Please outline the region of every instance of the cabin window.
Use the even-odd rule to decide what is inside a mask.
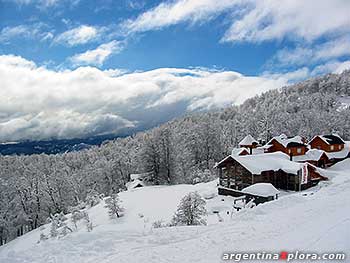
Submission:
[[[297,152],[299,155],[302,151],[302,149],[301,148],[297,148]]]
[[[333,150],[334,150],[334,145],[331,145],[330,149]]]
[[[340,146],[339,144],[338,149],[341,150],[341,145]]]
[[[291,149],[288,149],[288,153],[290,154],[291,153]]]

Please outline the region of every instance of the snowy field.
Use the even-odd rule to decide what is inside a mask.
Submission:
[[[114,221],[109,219],[103,202],[88,211],[94,226],[93,232],[89,232],[80,224],[77,231],[62,238],[45,240],[38,243],[42,231],[48,234],[50,227],[46,225],[44,230],[33,231],[15,240],[0,248],[0,263],[90,263],[101,262],[105,263],[162,262],[220,262],[223,252],[254,251],[263,251],[278,252],[282,251],[329,252],[350,252],[350,160],[348,159],[323,172],[330,180],[301,193],[292,192],[284,193],[278,200],[260,205],[254,208],[231,213],[232,197],[216,196],[216,181],[204,184],[191,185],[159,186],[146,187],[124,192],[120,194],[125,210],[124,216]],[[181,198],[190,191],[197,191],[207,200],[208,226],[152,228],[152,222],[161,220],[165,223],[169,222]],[[219,211],[219,216],[212,212]]]

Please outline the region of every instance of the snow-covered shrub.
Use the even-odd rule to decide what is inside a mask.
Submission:
[[[121,216],[121,212],[124,210],[122,206],[121,205],[121,201],[118,194],[112,194],[111,196],[105,199],[105,206],[108,210],[109,217],[112,219],[116,218],[115,217],[119,218]]]
[[[63,226],[65,221],[67,220],[67,218],[63,213],[62,211],[61,213],[57,213],[51,218],[54,220],[55,220],[58,226],[59,227]]]
[[[49,237],[43,233],[41,233],[40,236],[40,241],[44,241],[48,239]]]
[[[143,217],[144,219],[144,214],[140,213],[139,212],[138,217],[142,219]]]
[[[161,228],[166,226],[164,225],[162,220],[156,220],[158,221],[154,221],[152,224],[152,227],[155,228]]]
[[[87,195],[85,200],[86,204],[90,207],[92,207],[100,203],[101,199],[100,200],[100,195],[97,191],[93,190],[91,190]]]
[[[72,212],[71,216],[71,220],[75,227],[75,229],[79,228],[77,226],[77,222],[81,221],[80,220],[84,218],[84,212],[82,211],[76,210]]]
[[[58,226],[56,221],[54,220],[52,220],[51,225],[50,232],[50,236],[53,238],[57,237],[59,233],[58,230]]]
[[[215,179],[216,177],[216,175],[212,173],[209,169],[205,169],[204,171],[196,169],[191,175],[192,179],[192,183],[195,184],[203,182],[208,182]]]
[[[66,223],[62,226],[60,233],[60,237],[64,237],[65,236],[69,233],[73,232],[73,230],[69,227],[68,227]]]
[[[68,210],[69,213],[73,213],[71,212],[78,210],[82,210],[86,208],[87,206],[87,205],[84,201],[80,201],[76,206],[69,206],[67,210]]]
[[[94,229],[93,228],[92,222],[87,211],[84,211],[83,214],[83,219],[88,232],[90,232]]]
[[[206,225],[206,219],[204,218],[207,214],[206,206],[206,201],[196,192],[191,192],[182,198],[175,214],[172,219],[171,225]]]

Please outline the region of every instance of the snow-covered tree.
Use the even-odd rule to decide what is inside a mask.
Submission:
[[[77,228],[78,230],[78,226],[77,223],[84,218],[84,212],[82,211],[76,210],[72,212],[71,217],[71,221],[73,224],[76,230]]]
[[[105,201],[105,206],[108,210],[108,214],[111,219],[118,218],[121,216],[121,212],[124,210],[122,206],[121,205],[121,201],[118,194],[112,194],[111,196],[106,198]]]
[[[50,232],[50,236],[53,238],[57,237],[59,233],[58,230],[58,226],[56,220],[52,220],[51,225]]]
[[[83,218],[87,231],[90,232],[93,230],[93,225],[91,220],[87,211],[84,211],[83,214]]]
[[[207,211],[205,206],[206,204],[205,200],[196,192],[191,192],[184,196],[181,200],[176,212],[173,217],[171,224],[174,225],[205,225],[206,221],[205,216],[207,215]]]
[[[173,120],[153,129],[104,143],[100,146],[82,151],[51,155],[46,154],[23,156],[0,156],[0,245],[42,225],[51,214],[71,212],[95,205],[101,200],[99,193],[108,196],[124,189],[131,173],[140,173],[151,172],[149,183],[160,184],[191,183],[209,180],[214,173],[213,165],[228,154],[246,134],[266,140],[270,137],[284,133],[288,136],[300,135],[310,139],[315,135],[336,132],[346,140],[350,140],[350,107],[347,102],[350,95],[350,71],[345,71],[341,74],[330,74],[311,79],[292,86],[270,91],[247,100],[241,105],[228,107],[222,110],[189,114]],[[60,231],[62,227],[58,222]]]

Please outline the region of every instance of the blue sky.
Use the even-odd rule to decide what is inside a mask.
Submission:
[[[127,127],[141,128],[156,119],[160,122],[192,110],[216,108],[241,103],[246,99],[262,92],[318,75],[332,72],[339,73],[350,67],[350,2],[346,0],[320,0],[315,7],[313,1],[291,0],[219,0],[170,0],[166,1],[126,0],[115,1],[109,0],[90,1],[86,0],[0,0],[0,78],[3,84],[0,100],[0,141],[80,137],[110,133],[115,133]]]
[[[159,30],[144,32],[127,37],[120,26],[125,20],[135,18],[142,13],[159,5],[160,1],[130,1],[126,0],[120,1],[77,1],[73,4],[55,2],[51,5],[47,6],[39,1],[22,1],[2,1],[0,10],[2,18],[0,24],[1,28],[15,28],[24,25],[28,27],[28,31],[39,30],[38,35],[31,35],[25,36],[21,32],[1,43],[1,54],[16,54],[40,64],[45,64],[51,67],[61,66],[72,68],[79,66],[70,64],[68,59],[78,53],[93,49],[109,40],[127,41],[126,47],[120,53],[112,55],[97,67],[102,69],[111,68],[123,68],[131,71],[138,70],[147,70],[166,67],[186,68],[191,67],[203,67],[235,70],[244,74],[258,74],[265,70],[265,64],[273,55],[279,47],[288,45],[285,40],[280,43],[272,41],[261,43],[219,43],[227,28],[227,20],[230,14],[224,13],[206,22],[199,22],[195,24],[183,22],[166,27]],[[72,46],[53,42],[54,38],[67,31],[76,28],[82,25],[90,26],[96,28],[106,27],[106,32],[97,38],[82,44]]]

